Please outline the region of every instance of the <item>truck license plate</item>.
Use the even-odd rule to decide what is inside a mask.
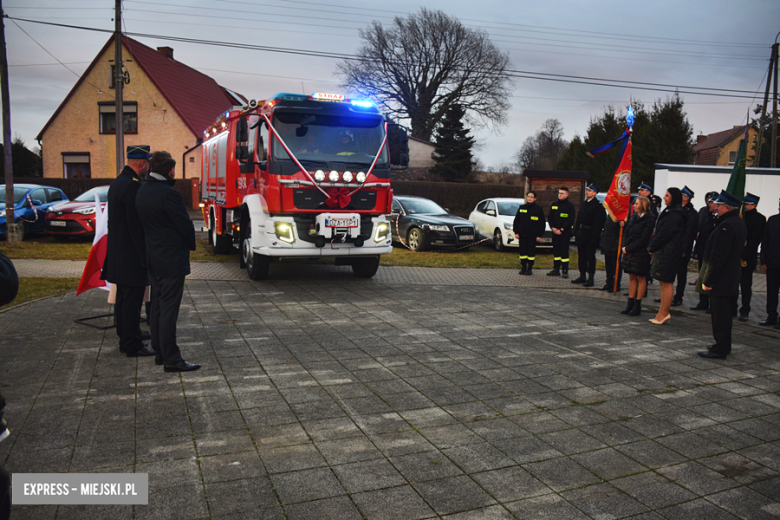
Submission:
[[[51,222],[50,220],[50,226],[59,226],[63,227],[66,226],[66,222],[62,221],[56,221],[52,220]]]
[[[326,219],[325,223],[326,227],[336,228],[334,227],[343,228],[354,228],[359,226],[359,222],[357,217],[352,217],[348,218],[330,218]]]

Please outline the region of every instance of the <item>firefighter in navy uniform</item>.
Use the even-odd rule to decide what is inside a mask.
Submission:
[[[739,309],[739,321],[743,322],[748,321],[749,314],[751,309],[750,304],[752,297],[752,287],[753,275],[758,263],[758,249],[763,237],[767,218],[756,210],[760,197],[747,192],[743,199],[744,208],[743,219],[746,226],[748,235],[742,257],[742,269],[740,283],[741,301],[742,305]],[[738,305],[735,299],[734,308]]]
[[[553,270],[547,273],[548,276],[561,276],[568,279],[570,242],[572,234],[572,229],[575,219],[576,211],[574,205],[568,200],[569,190],[567,187],[560,187],[558,193],[558,201],[551,204],[547,219],[553,233],[552,240],[554,263]]]
[[[574,229],[575,240],[578,250],[578,265],[580,273],[580,277],[572,281],[572,283],[581,284],[586,287],[593,287],[596,264],[596,254],[606,217],[606,211],[596,197],[598,190],[592,183],[586,189],[586,195],[587,199],[582,205],[577,216]]]
[[[520,258],[522,267],[519,274],[524,275],[533,275],[532,269],[535,259],[536,246],[545,230],[545,218],[543,208],[535,203],[536,195],[534,191],[529,191],[526,195],[524,204],[519,207],[513,223],[513,228],[515,236],[518,240]]]

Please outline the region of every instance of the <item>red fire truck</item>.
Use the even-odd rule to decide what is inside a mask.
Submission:
[[[388,124],[374,103],[333,94],[316,93],[311,95],[280,93],[266,100],[234,108],[222,114],[205,133],[202,151],[201,205],[214,253],[225,254],[235,248],[240,251],[240,264],[254,281],[267,278],[270,263],[276,259],[332,257],[337,265],[350,265],[357,277],[372,277],[377,271],[380,256],[392,251],[390,227],[384,215],[390,213],[392,202],[388,145]]]

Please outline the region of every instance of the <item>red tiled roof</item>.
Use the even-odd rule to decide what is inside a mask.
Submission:
[[[240,99],[235,99],[231,92],[217,84],[215,80],[186,65],[169,58],[160,52],[124,35],[123,42],[137,64],[148,76],[178,115],[196,137],[202,137],[205,129],[216,120],[220,113],[247,100],[239,94]],[[35,139],[40,140],[45,132],[97,63],[99,58],[113,43],[112,35],[82,75]]]
[[[695,164],[700,165],[716,165],[718,156],[718,148],[712,148],[700,151],[695,155]]]
[[[705,150],[714,148],[716,149],[730,142],[739,136],[744,132],[744,127],[738,126],[731,129],[714,133],[708,135],[707,138],[700,143],[696,144],[693,149],[695,153]]]
[[[225,89],[217,84],[215,80],[188,66],[169,58],[155,49],[148,47],[137,41],[125,36],[123,41],[138,65],[145,72],[190,129],[198,137],[202,137],[204,130],[215,121],[219,114],[240,102],[228,94]]]

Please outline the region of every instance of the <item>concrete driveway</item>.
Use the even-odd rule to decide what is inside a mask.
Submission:
[[[708,315],[676,311],[669,327],[649,325],[650,310],[637,319],[619,315],[624,299],[542,276],[520,277],[510,270],[382,268],[374,280],[356,280],[347,267],[278,268],[270,282],[250,283],[234,264],[217,265],[211,275],[193,276],[186,285],[178,336],[186,360],[204,364],[198,373],[166,374],[151,359],[120,356],[114,330],[101,331],[74,323],[74,319],[108,312],[103,291],[38,300],[0,313],[0,375],[12,436],[0,444],[0,462],[12,472],[148,472],[150,493],[148,506],[14,506],[13,518],[413,519],[417,518],[636,519],[780,518],[780,332],[735,322],[733,355],[726,361],[708,361],[694,355],[712,340]],[[20,262],[20,273],[36,266]]]

